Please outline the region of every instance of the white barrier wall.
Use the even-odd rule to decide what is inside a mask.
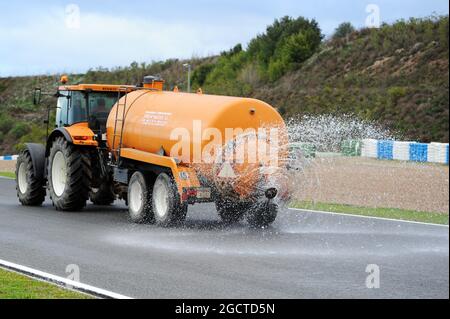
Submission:
[[[393,159],[396,160],[408,161],[410,158],[410,143],[412,142],[394,141],[393,146]]]
[[[361,155],[362,157],[366,157],[377,158],[378,148],[378,141],[374,139],[364,139],[362,142],[361,151]]]
[[[428,160],[429,162],[442,163],[448,163],[448,144],[440,143],[431,143],[428,147]]]
[[[428,162],[445,164],[449,164],[449,143],[429,143],[431,144],[412,142],[366,139],[362,140],[361,156],[366,157],[384,159],[390,159],[406,161]]]

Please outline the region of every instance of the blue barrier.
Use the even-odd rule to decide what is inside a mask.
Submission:
[[[410,146],[410,160],[412,161],[423,162],[427,162],[428,160],[428,144],[422,143],[411,143]]]
[[[377,144],[377,157],[380,159],[388,159],[392,160],[393,158],[393,147],[394,143],[393,141],[383,140],[379,140]]]
[[[3,155],[5,156],[0,156],[0,160],[10,161],[11,160],[16,160],[18,156],[16,155]]]

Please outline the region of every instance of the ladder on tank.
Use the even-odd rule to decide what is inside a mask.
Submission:
[[[121,150],[123,142],[123,132],[125,123],[126,109],[127,101],[127,97],[129,89],[126,87],[120,87],[118,91],[118,95],[116,108],[115,113],[114,128],[111,149],[112,147],[113,161],[117,167],[119,165],[120,157]],[[124,93],[122,104],[121,102],[121,93]],[[118,132],[118,125],[120,125],[120,132]],[[122,111],[120,112],[119,110],[122,106]],[[116,141],[118,141],[118,144],[116,148]],[[119,118],[119,114],[121,114],[121,118]],[[115,157],[115,162],[114,160]]]

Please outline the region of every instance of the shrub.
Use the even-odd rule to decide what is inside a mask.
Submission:
[[[26,124],[22,122],[19,122],[11,129],[9,133],[17,139],[19,139],[30,131],[30,127]]]
[[[439,22],[438,30],[440,42],[441,44],[444,48],[448,48],[449,30],[449,20],[448,16],[447,16],[440,19]]]
[[[399,99],[407,95],[407,88],[403,87],[392,87],[388,89],[388,92],[387,92],[392,102],[395,104],[397,103]]]
[[[14,125],[14,121],[8,116],[0,116],[0,132],[4,133],[5,134],[9,132]]]
[[[194,70],[192,77],[192,81],[193,87],[196,86],[203,86],[209,73],[211,72],[215,65],[211,64],[203,64]]]

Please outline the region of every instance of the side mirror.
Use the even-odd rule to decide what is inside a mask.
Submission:
[[[39,88],[35,88],[33,96],[33,104],[35,105],[39,105],[41,102],[41,89]]]

